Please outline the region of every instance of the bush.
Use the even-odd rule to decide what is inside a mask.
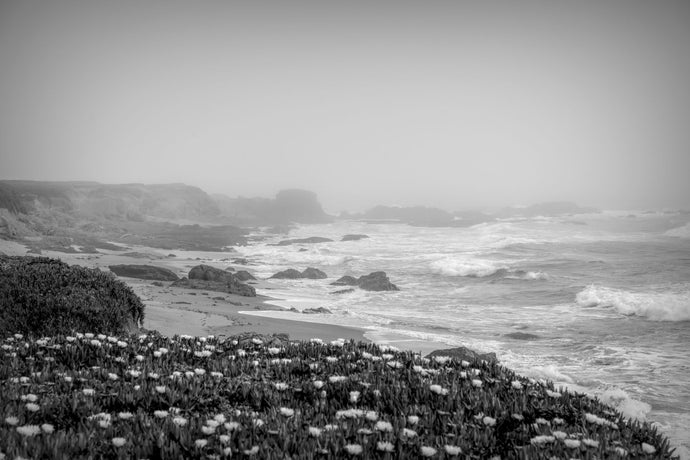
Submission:
[[[99,333],[115,334],[125,332],[141,324],[144,317],[144,305],[131,289],[111,274],[78,266],[70,266],[56,259],[27,257],[0,257],[0,334],[18,333],[36,336],[63,334],[84,330]]]

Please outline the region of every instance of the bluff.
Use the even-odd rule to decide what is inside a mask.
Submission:
[[[305,190],[292,189],[279,191],[274,199],[260,198],[247,198],[243,197],[231,198],[224,195],[214,195],[213,197],[221,212],[222,216],[237,225],[260,225],[264,226],[275,225],[283,225],[293,223],[306,224],[327,223],[333,221],[332,217],[325,213],[315,193]]]

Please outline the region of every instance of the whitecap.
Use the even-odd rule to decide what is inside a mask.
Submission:
[[[576,303],[582,307],[612,307],[620,314],[628,316],[641,316],[653,321],[690,321],[690,293],[633,292],[592,285],[590,285],[576,295]]]
[[[448,276],[477,277],[486,277],[494,274],[501,270],[507,270],[506,266],[493,261],[478,259],[448,257],[443,259],[437,260],[431,263],[430,267],[434,272]]]
[[[663,234],[666,236],[680,238],[690,238],[690,222],[682,226],[670,229]]]

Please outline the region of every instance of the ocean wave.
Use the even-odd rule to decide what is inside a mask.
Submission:
[[[690,223],[686,223],[685,225],[679,227],[673,228],[665,232],[664,235],[665,236],[681,238],[690,238]]]
[[[631,398],[627,392],[619,388],[612,388],[604,390],[598,390],[593,392],[596,397],[604,403],[614,408],[620,412],[626,417],[630,419],[642,421],[646,419],[647,414],[651,411],[652,407],[647,403]]]
[[[510,271],[505,277],[509,279],[528,280],[547,280],[550,278],[548,273],[540,271],[531,271],[518,270],[514,271]]]
[[[448,276],[475,277],[485,277],[493,275],[502,270],[507,270],[507,266],[492,261],[475,259],[474,260],[453,258],[444,258],[431,263],[430,268],[436,273]]]
[[[638,293],[614,289],[600,286],[590,285],[576,295],[576,303],[582,307],[592,307],[597,306],[615,308],[618,313],[628,316],[639,316],[654,321],[690,321],[690,293],[666,293],[648,292]]]

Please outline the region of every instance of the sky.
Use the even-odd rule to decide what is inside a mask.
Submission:
[[[303,0],[195,1],[161,0],[73,1],[0,0],[0,179],[91,180],[108,183],[159,183],[182,182],[231,196],[271,196],[284,187],[314,190],[327,211],[359,211],[377,204],[438,206],[449,210],[562,200],[614,209],[690,207],[690,1],[512,1]]]

